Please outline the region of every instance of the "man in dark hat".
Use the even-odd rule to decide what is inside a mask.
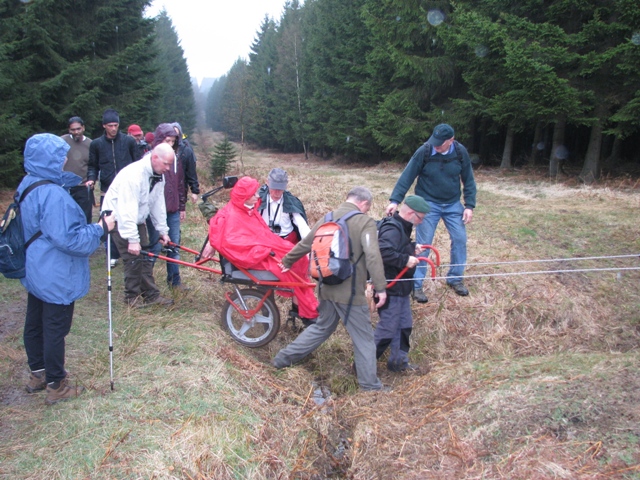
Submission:
[[[415,366],[409,363],[408,353],[410,348],[409,338],[412,331],[412,315],[410,298],[413,288],[413,278],[418,262],[417,256],[424,250],[410,239],[414,225],[420,225],[430,210],[428,203],[421,197],[413,195],[405,197],[405,202],[394,214],[383,219],[378,228],[378,240],[386,277],[388,279],[395,279],[404,268],[409,267],[404,275],[394,284],[387,288],[387,298],[385,304],[378,308],[379,320],[375,330],[376,358],[380,358],[389,346],[390,351],[387,363],[388,370],[395,372],[417,370]]]
[[[87,185],[93,186],[99,177],[100,183],[101,197],[100,206],[108,189],[118,172],[128,165],[137,160],[137,145],[134,138],[119,132],[119,116],[117,111],[113,109],[106,109],[103,115],[102,122],[105,133],[91,143],[89,151],[89,160]],[[112,266],[116,266],[119,255],[117,248],[112,243]]]
[[[463,283],[464,267],[467,260],[467,238],[465,225],[471,222],[476,202],[476,187],[470,157],[465,147],[455,140],[453,128],[446,123],[436,126],[429,140],[416,150],[397,182],[390,198],[390,203],[386,210],[388,215],[393,214],[411,186],[416,179],[415,194],[425,199],[431,208],[424,222],[416,227],[416,236],[419,244],[431,244],[438,222],[442,219],[451,237],[451,266],[447,274],[447,283],[458,295],[465,296],[470,293]],[[428,300],[421,287],[426,273],[426,265],[423,261],[416,270],[413,295],[415,300],[425,304]],[[464,206],[459,199],[464,196]]]
[[[92,208],[94,203],[93,186],[88,184],[87,180],[89,157],[89,150],[92,140],[84,135],[85,129],[85,125],[82,119],[78,116],[73,116],[68,121],[68,129],[69,133],[60,137],[68,144],[70,148],[67,154],[67,161],[62,170],[72,172],[81,177],[81,183],[78,185],[69,189],[70,194],[82,209],[85,214],[87,224],[90,224],[92,219]]]

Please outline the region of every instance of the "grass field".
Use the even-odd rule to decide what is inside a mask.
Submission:
[[[391,374],[381,360],[378,373],[385,384],[394,387],[391,393],[359,392],[351,370],[352,346],[343,327],[310,357],[294,368],[277,371],[269,364],[275,353],[297,335],[284,326],[274,341],[259,350],[238,346],[219,324],[226,289],[216,275],[182,267],[181,274],[191,291],[174,295],[175,307],[131,310],[123,306],[122,266],[113,269],[113,298],[115,389],[110,390],[105,256],[101,248],[91,257],[92,287],[88,295],[77,302],[73,328],[67,339],[67,366],[73,381],[88,387],[83,397],[50,407],[44,405],[44,394],[28,395],[23,388],[29,375],[21,335],[27,296],[19,282],[0,279],[0,478],[61,479],[326,479],[609,479],[640,479],[640,270],[557,272],[561,270],[640,267],[640,190],[612,183],[588,188],[547,179],[533,172],[503,172],[482,169],[476,172],[479,193],[473,222],[469,227],[469,297],[457,297],[441,280],[427,281],[428,305],[413,304],[414,322],[411,359],[422,367],[418,374]],[[335,161],[248,150],[233,173],[251,175],[263,182],[272,166],[284,167],[290,175],[289,189],[302,199],[312,222],[339,204],[352,186],[367,185],[376,196],[372,216],[379,219],[403,165],[358,166]],[[189,205],[181,243],[197,249],[202,245],[207,226],[196,205]],[[208,188],[207,159],[217,137],[209,133],[195,136],[203,192]],[[434,243],[448,264],[448,234],[438,229]],[[166,295],[164,264],[155,266],[156,281]],[[314,389],[331,393],[324,403],[314,401]],[[634,257],[567,261],[563,259],[620,256]],[[283,319],[289,302],[278,298]],[[8,203],[10,192],[0,194],[2,208]],[[525,274],[543,270],[553,273]]]

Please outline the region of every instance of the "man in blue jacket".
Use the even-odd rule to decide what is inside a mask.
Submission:
[[[411,186],[416,179],[415,194],[424,198],[430,206],[430,211],[423,222],[415,230],[418,244],[431,244],[438,224],[442,218],[451,238],[451,266],[447,274],[447,283],[458,295],[465,296],[470,293],[463,283],[464,268],[467,260],[467,238],[465,225],[471,222],[476,202],[476,187],[470,157],[465,147],[455,140],[453,128],[446,123],[436,126],[429,140],[416,150],[397,182],[390,197],[390,202],[386,210],[387,215],[393,214]],[[426,272],[426,262],[421,262],[414,276],[414,300],[425,304],[428,300],[422,289],[422,285]],[[464,198],[464,207],[461,201],[461,194]],[[461,183],[464,189],[461,193]]]
[[[38,134],[30,138],[27,142],[24,154],[24,164],[27,174],[18,187],[19,194],[35,182],[48,179],[51,183],[38,186],[27,195],[20,205],[24,238],[30,238],[38,232],[42,233],[28,248],[26,254],[26,276],[20,280],[28,292],[27,308],[24,331],[24,343],[31,374],[26,389],[30,393],[46,389],[47,394],[45,402],[51,404],[77,396],[84,388],[69,385],[64,365],[65,361],[65,338],[71,327],[75,301],[87,294],[90,286],[89,256],[97,249],[103,236],[114,227],[115,221],[113,215],[103,217],[98,224],[87,224],[84,213],[66,189],[78,185],[82,179],[74,173],[63,171],[69,146],[62,138],[51,134]]]

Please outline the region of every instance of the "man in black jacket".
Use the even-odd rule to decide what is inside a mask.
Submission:
[[[118,112],[112,109],[108,109],[104,112],[102,121],[105,134],[91,142],[89,154],[88,181],[93,183],[100,178],[101,202],[116,174],[126,166],[136,161],[137,146],[134,138],[119,132],[119,117]]]
[[[412,315],[410,298],[413,288],[413,277],[419,261],[416,256],[422,252],[422,247],[411,241],[413,227],[420,224],[430,210],[428,203],[421,197],[413,195],[405,198],[405,202],[393,216],[384,218],[378,228],[378,240],[386,278],[394,280],[405,267],[410,267],[397,282],[387,289],[387,301],[383,306],[378,308],[379,320],[375,331],[376,357],[380,358],[390,345],[390,352],[387,364],[388,370],[395,372],[417,369],[408,362],[408,354],[410,346],[409,339],[412,329]]]
[[[181,161],[184,169],[185,188],[191,190],[191,199],[192,203],[196,203],[200,192],[198,178],[196,168],[196,157],[192,147],[183,133],[181,126],[177,121],[171,124],[176,132],[178,145],[176,155],[179,161]]]
[[[119,116],[117,111],[112,109],[106,109],[103,115],[102,122],[105,133],[91,142],[89,150],[89,161],[87,179],[87,186],[93,186],[99,177],[101,194],[100,206],[109,187],[118,172],[128,165],[137,160],[137,145],[134,138],[119,132]],[[116,246],[112,242],[111,265],[115,266],[120,256]]]

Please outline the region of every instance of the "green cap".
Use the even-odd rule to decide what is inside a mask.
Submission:
[[[430,211],[430,207],[426,200],[419,196],[415,195],[405,197],[405,204],[412,209],[417,212],[426,214]]]

